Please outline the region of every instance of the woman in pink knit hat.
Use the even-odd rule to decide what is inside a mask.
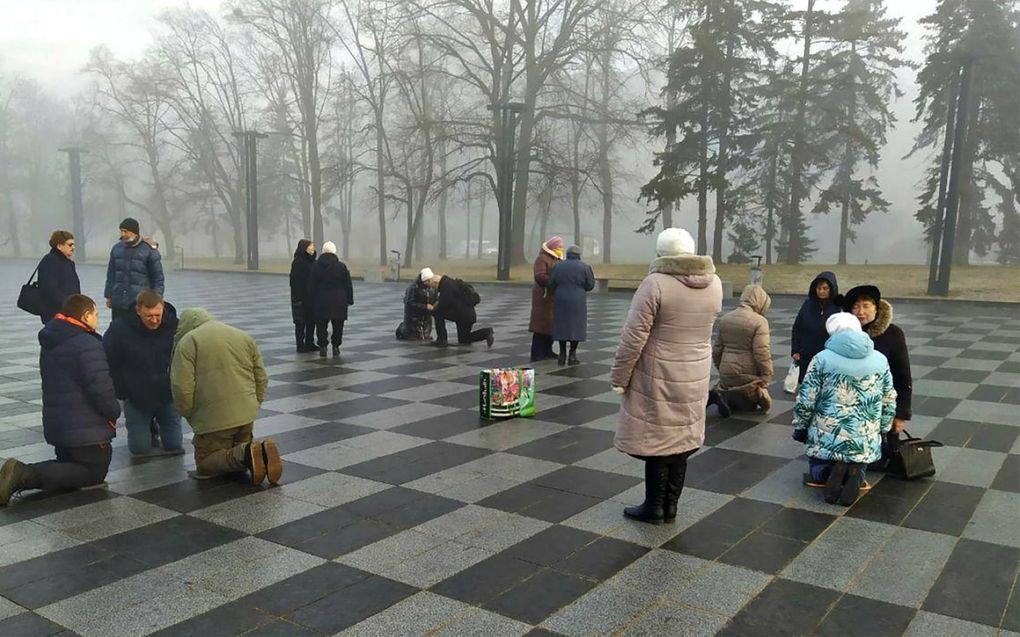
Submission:
[[[534,263],[534,283],[532,293],[532,306],[528,330],[533,333],[531,352],[531,358],[533,362],[556,357],[553,348],[553,292],[549,287],[550,276],[554,267],[563,257],[563,238],[555,236],[544,243]]]

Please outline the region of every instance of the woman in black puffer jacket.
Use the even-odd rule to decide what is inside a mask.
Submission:
[[[833,272],[823,271],[810,284],[808,297],[803,303],[792,327],[791,353],[793,360],[799,365],[799,374],[798,383],[802,382],[807,369],[813,357],[823,350],[829,336],[824,325],[831,315],[842,311],[836,276]]]
[[[337,258],[335,244],[327,241],[323,246],[323,253],[312,268],[309,287],[314,316],[317,328],[318,349],[320,357],[326,357],[327,344],[331,343],[333,357],[339,356],[343,337],[344,324],[348,316],[348,307],[353,305],[353,289],[351,277],[347,266]],[[331,338],[327,340],[329,324],[333,329]]]
[[[315,319],[312,313],[312,299],[310,295],[310,279],[316,256],[315,246],[310,240],[302,239],[298,243],[290,271],[290,288],[292,316],[295,327],[296,344],[298,353],[311,352],[317,349],[314,342],[315,336]]]

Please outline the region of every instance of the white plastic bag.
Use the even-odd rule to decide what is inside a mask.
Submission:
[[[798,385],[799,369],[798,365],[795,361],[790,367],[783,384],[785,393],[794,394],[797,392]]]

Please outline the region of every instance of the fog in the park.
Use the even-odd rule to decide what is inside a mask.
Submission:
[[[73,226],[67,150],[81,148],[85,246],[89,260],[104,257],[124,216],[136,217],[165,253],[243,261],[246,246],[243,131],[257,131],[259,246],[262,258],[286,258],[301,237],[335,241],[343,258],[378,263],[395,250],[426,260],[491,258],[497,242],[498,200],[512,174],[511,260],[523,264],[552,233],[581,244],[592,262],[647,263],[654,233],[665,225],[686,227],[719,263],[761,253],[774,263],[925,263],[948,207],[955,213],[955,264],[1016,264],[1020,259],[1020,5],[1012,0],[239,0],[137,0],[0,0],[0,253],[38,257],[52,229]]]

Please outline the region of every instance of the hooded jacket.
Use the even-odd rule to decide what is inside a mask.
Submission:
[[[314,322],[310,284],[311,273],[316,261],[315,254],[307,254],[307,248],[311,242],[306,239],[301,239],[298,244],[291,266],[289,277],[292,317],[294,324],[302,324]]]
[[[556,264],[549,279],[549,292],[554,295],[554,322],[552,336],[555,341],[585,341],[587,334],[587,309],[586,296],[595,286],[595,277],[590,265],[582,261],[579,254],[568,253],[566,259]]]
[[[791,354],[799,354],[801,358],[799,362],[801,379],[810,364],[810,360],[823,349],[829,336],[825,328],[825,323],[829,316],[842,311],[836,276],[832,272],[824,271],[813,279],[809,288],[808,297],[803,303],[795,319],[792,329]],[[830,298],[823,304],[816,295],[816,285],[823,280],[830,284]]]
[[[714,321],[722,306],[722,287],[710,256],[685,255],[677,257],[661,257],[652,262],[649,275],[644,279],[634,295],[615,356],[610,378],[613,385],[625,388],[620,413],[620,422],[615,438],[615,446],[625,453],[641,456],[660,456],[677,454],[700,447],[704,443],[705,405],[709,390],[712,360],[711,338]]]
[[[245,332],[218,321],[204,309],[190,309],[183,312],[180,318],[171,367],[171,387],[175,405],[179,413],[187,419],[196,435],[234,428],[251,423],[257,418],[260,405],[264,401],[268,379],[260,350],[253,338]]]
[[[52,248],[41,260],[38,266],[38,281],[43,303],[40,316],[44,324],[48,323],[60,310],[68,296],[80,293],[80,281],[76,271],[75,262],[65,256],[56,248]]]
[[[912,376],[908,349],[903,330],[891,322],[894,316],[892,305],[884,299],[880,299],[875,320],[861,328],[873,339],[875,350],[881,353],[887,358],[897,396],[896,418],[910,421],[912,414]]]
[[[164,291],[164,277],[160,253],[149,244],[139,238],[136,243],[130,244],[124,241],[118,241],[111,249],[103,297],[111,299],[113,308],[128,310],[133,306],[138,293],[146,289],[152,289],[162,295]]]
[[[312,267],[309,282],[309,287],[315,322],[334,321],[345,321],[348,317],[348,307],[354,304],[354,295],[352,281],[348,268],[334,253],[323,253]]]
[[[770,345],[770,332],[768,322],[764,315],[771,305],[771,298],[760,285],[749,285],[743,290],[738,307],[724,315],[719,321],[719,327],[713,348],[713,360],[719,372],[718,389],[742,391],[752,398],[757,398],[759,388],[767,387],[771,382],[774,373]]]
[[[443,275],[437,288],[437,299],[433,311],[433,316],[438,320],[448,320],[458,323],[464,323],[473,324],[477,322],[476,308],[463,297],[460,286],[455,278]]]
[[[554,326],[554,304],[553,291],[549,288],[550,278],[554,268],[560,261],[559,256],[544,243],[542,249],[536,258],[533,265],[534,283],[532,289],[532,304],[528,330],[535,334],[552,335]]]
[[[100,336],[83,324],[59,314],[40,330],[38,337],[41,347],[40,360],[43,400],[43,428],[46,442],[56,447],[90,446],[109,442],[116,435],[115,424],[121,412]]]
[[[114,320],[103,337],[103,343],[118,398],[125,399],[142,409],[154,412],[173,402],[170,386],[170,368],[174,337],[178,327],[177,311],[171,303],[164,302],[163,323],[155,330],[148,329],[136,313]]]
[[[866,333],[845,331],[832,336],[826,343],[824,351],[815,356],[799,389],[794,410],[793,427],[798,430],[807,429],[806,455],[812,458],[857,463],[870,463],[880,459],[882,434],[890,430],[896,407],[896,393],[886,357],[874,349],[871,339]]]

